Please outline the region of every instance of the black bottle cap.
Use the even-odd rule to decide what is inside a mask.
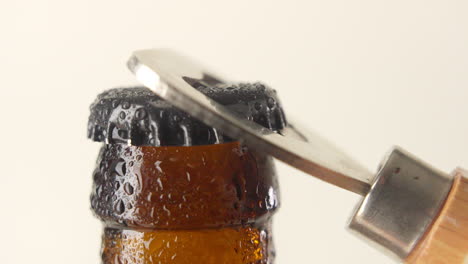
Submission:
[[[216,144],[233,141],[215,129],[206,125],[182,111],[171,105],[144,87],[133,87],[131,88],[117,88],[108,90],[100,94],[90,108],[90,115],[88,125],[88,138],[98,142],[115,143],[124,143],[136,146],[184,146]],[[275,91],[260,83],[247,83],[212,86],[197,83],[193,86],[207,96],[235,112],[241,117],[255,122],[276,132],[286,127],[286,119]]]

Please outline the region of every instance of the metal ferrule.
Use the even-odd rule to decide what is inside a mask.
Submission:
[[[400,148],[396,147],[384,159],[370,191],[364,198],[356,211],[349,224],[349,228],[390,254],[401,259],[407,258],[437,216],[450,190],[452,183],[452,178],[447,174],[437,170]]]

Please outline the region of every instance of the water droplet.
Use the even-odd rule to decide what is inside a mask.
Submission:
[[[260,111],[262,107],[262,104],[260,102],[256,102],[254,105],[254,108],[258,111]]]
[[[102,118],[105,119],[110,113],[110,109],[106,108],[102,111]]]
[[[138,108],[140,109],[136,110],[135,115],[136,118],[142,120],[140,119],[144,119],[146,117],[147,113],[145,109],[143,108]]]
[[[134,191],[134,190],[133,186],[129,183],[128,182],[124,184],[124,190],[128,195],[132,195]]]
[[[163,172],[160,166],[160,164],[163,162],[161,161],[156,161],[155,164],[156,169],[161,173]]]
[[[270,187],[268,191],[268,195],[265,199],[265,203],[267,211],[268,210],[273,209],[277,207],[277,198],[275,190],[271,187]]]
[[[120,182],[116,181],[114,184],[114,189],[115,191],[119,189],[120,187]]]
[[[129,109],[130,107],[130,103],[126,101],[122,102],[122,108],[125,109]]]
[[[112,103],[112,107],[115,108],[119,105],[120,101],[119,103],[119,100],[113,100]]]
[[[91,198],[91,207],[94,211],[96,209],[97,205],[97,198],[93,195]]]
[[[265,92],[267,88],[262,84],[260,86],[260,90],[263,92]]]
[[[170,210],[167,209],[166,206],[167,205],[163,205],[163,209],[167,214],[169,217],[171,214]]]
[[[100,184],[96,189],[96,191],[95,192],[98,197],[101,197],[102,195],[102,187]]]
[[[120,159],[116,165],[115,168],[116,173],[120,176],[125,176],[127,171],[126,166],[125,160],[121,159]]]
[[[123,111],[119,113],[119,118],[124,119],[125,119],[126,115],[127,114]]]
[[[159,186],[160,186],[160,190],[163,190],[163,185],[161,179],[158,177],[157,181]]]
[[[276,103],[275,99],[274,99],[270,97],[267,99],[267,105],[269,108],[273,108],[274,107]]]
[[[120,137],[123,139],[128,139],[128,131],[123,129],[119,130],[118,131],[119,138]]]
[[[145,208],[141,207],[138,207],[135,212],[137,215],[146,215],[147,212]]]
[[[97,170],[96,170],[93,175],[93,178],[94,182],[98,181],[101,175],[101,173]]]
[[[123,213],[125,209],[125,205],[123,201],[122,200],[118,200],[115,205],[114,208],[114,209],[117,214],[121,214]]]
[[[103,160],[100,162],[100,168],[101,170],[105,169],[104,170],[108,168],[109,165],[107,161]]]

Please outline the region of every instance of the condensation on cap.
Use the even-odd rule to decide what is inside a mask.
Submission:
[[[171,105],[144,87],[132,87],[130,88],[114,88],[101,93],[90,107],[90,115],[88,123],[88,137],[94,141],[112,144],[123,143],[138,146],[184,146],[216,144],[234,141],[215,129],[204,124],[183,111]],[[253,121],[277,133],[287,125],[285,115],[278,99],[275,91],[261,83],[247,83],[212,86],[197,83],[193,86],[204,94],[237,114],[242,118]]]

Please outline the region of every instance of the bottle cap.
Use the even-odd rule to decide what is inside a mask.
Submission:
[[[90,115],[88,125],[88,138],[98,142],[113,143],[123,143],[135,146],[184,146],[216,144],[234,141],[212,127],[206,125],[185,112],[171,105],[145,87],[132,87],[130,88],[116,88],[108,90],[100,94],[90,108]],[[264,127],[276,132],[286,127],[285,115],[274,90],[260,83],[223,84],[211,86],[201,82],[196,82],[194,87],[211,99],[231,110],[241,118],[254,121]]]

